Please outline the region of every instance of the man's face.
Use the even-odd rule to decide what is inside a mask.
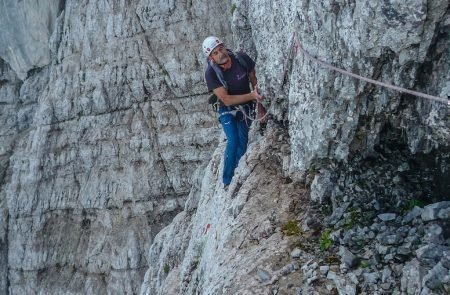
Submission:
[[[217,46],[211,53],[210,56],[214,61],[215,63],[220,65],[225,64],[228,60],[229,56],[227,51],[224,45],[220,44],[222,45]]]

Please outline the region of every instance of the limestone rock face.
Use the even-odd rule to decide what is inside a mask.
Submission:
[[[279,289],[289,290],[288,284],[301,284],[300,276],[294,271],[299,269],[298,264],[293,263],[288,253],[296,237],[286,237],[282,231],[282,225],[293,218],[296,205],[301,206],[306,191],[296,183],[286,181],[282,164],[289,156],[289,150],[281,149],[286,143],[287,134],[274,126],[268,129],[265,137],[250,145],[248,154],[241,161],[240,169],[228,190],[224,191],[220,182],[220,172],[223,164],[221,160],[224,145],[221,145],[204,171],[203,181],[195,185],[189,200],[195,203],[195,210],[187,208],[175,218],[172,224],[158,234],[150,250],[149,260],[154,267],[148,269],[140,294],[268,294],[274,289],[272,285],[284,275],[289,278],[279,282]]]
[[[11,294],[277,294],[355,294],[358,289],[372,295],[386,290],[398,292],[449,290],[448,261],[449,244],[447,204],[449,187],[450,155],[450,128],[447,105],[387,90],[326,69],[309,59],[299,48],[328,63],[359,75],[445,98],[450,96],[449,1],[337,1],[307,0],[273,1],[264,0],[206,1],[0,1],[0,266],[0,293]],[[203,78],[205,58],[200,51],[201,40],[209,35],[221,36],[232,49],[243,49],[257,60],[256,73],[272,118],[263,136],[252,128],[251,143],[227,192],[223,190],[221,180],[224,144],[216,118],[206,103],[208,94]],[[424,218],[410,210],[422,202],[444,204],[434,218]],[[366,270],[350,270],[348,265],[336,260],[338,247],[346,248]],[[440,266],[432,270],[418,249],[439,249],[431,256]],[[412,274],[422,280],[413,286],[407,283]],[[404,264],[411,269],[407,275],[400,274]],[[377,218],[389,213],[392,218]]]
[[[1,293],[9,287],[9,294],[29,294],[37,291],[46,294],[79,293],[88,294],[137,293],[148,265],[145,255],[156,233],[182,209],[190,190],[193,173],[208,162],[216,146],[220,130],[206,102],[206,90],[202,78],[204,58],[200,50],[201,40],[212,31],[231,39],[227,16],[214,7],[223,5],[222,1],[210,2],[212,13],[205,14],[206,7],[198,4],[143,1],[135,2],[62,1],[63,7],[56,1],[39,1],[40,7],[36,10],[37,2],[25,1],[18,3],[9,0],[2,7],[2,24],[1,45],[13,48],[12,55],[1,50],[0,91],[2,129],[1,137],[0,248],[1,274],[0,281]],[[22,82],[25,73],[32,67],[42,67]],[[22,15],[36,26],[28,25],[13,15]],[[203,25],[211,16],[215,16],[209,27]],[[35,29],[41,37],[32,39]],[[34,21],[43,15],[50,18]]]
[[[448,1],[339,1],[289,1],[277,2],[260,0],[251,2],[251,8],[247,1],[238,1],[238,10],[248,13],[245,18],[251,28],[252,40],[258,56],[259,72],[263,73],[260,86],[275,97],[286,95],[282,103],[287,106],[292,149],[292,167],[303,170],[322,159],[347,160],[355,153],[370,154],[378,143],[382,129],[392,127],[402,129],[406,134],[405,140],[413,153],[429,151],[440,146],[448,146],[450,135],[446,124],[447,108],[444,103],[432,103],[423,99],[405,95],[365,83],[325,68],[307,58],[300,50],[289,57],[289,50],[293,49],[292,34],[296,32],[296,40],[305,50],[321,60],[348,71],[367,77],[446,98],[450,95],[448,84],[450,79],[448,45]],[[248,31],[236,25],[235,35],[246,36]],[[288,71],[288,83],[283,86],[284,70]],[[279,116],[284,113],[280,109]]]
[[[51,62],[50,50],[48,44],[50,36],[54,30],[57,16],[59,15],[64,6],[65,1],[61,0],[27,1],[1,0],[0,3],[1,8],[0,13],[0,55],[14,70],[19,78],[23,81],[27,76],[28,71],[35,68],[40,68],[47,65]]]

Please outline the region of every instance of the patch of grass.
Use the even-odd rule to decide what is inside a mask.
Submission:
[[[340,258],[335,254],[331,254],[333,255],[330,255],[324,258],[324,262],[327,264],[332,265],[339,265],[341,262]]]
[[[326,229],[321,235],[320,239],[319,240],[319,246],[321,251],[324,251],[329,249],[333,244],[333,242],[330,237],[331,231],[331,229]]]
[[[165,274],[168,274],[170,270],[170,266],[167,264],[165,264],[163,269]]]
[[[419,199],[412,199],[407,202],[407,203],[402,205],[400,210],[400,214],[405,215],[415,207],[415,206],[422,207],[422,208],[427,205],[427,202],[424,201]]]
[[[409,201],[406,206],[406,207],[408,211],[412,210],[415,206],[422,207],[423,207],[427,204],[423,201],[418,199],[411,199],[413,200],[409,200]]]
[[[369,261],[365,260],[361,260],[359,264],[359,267],[362,268],[368,268],[370,265]]]
[[[237,8],[236,4],[233,3],[231,7],[231,14],[233,15],[235,11]]]
[[[345,221],[344,227],[347,229],[350,229],[354,227],[357,223],[361,221],[361,213],[359,209],[357,208],[351,208],[350,212],[349,212],[350,214]]]
[[[297,222],[294,220],[290,220],[283,225],[282,230],[283,233],[288,236],[297,235],[301,234],[300,233],[300,229]]]
[[[319,168],[315,166],[317,165],[312,164],[311,165],[307,170],[307,172],[306,170],[307,174],[312,174],[314,175],[318,173],[319,169]]]
[[[367,211],[369,212],[365,211],[367,212],[363,212],[361,217],[361,221],[363,225],[368,225],[370,224],[372,219],[375,215],[376,214],[372,211]]]

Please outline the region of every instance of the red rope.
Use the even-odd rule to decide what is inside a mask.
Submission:
[[[294,45],[294,52],[296,57],[298,49],[303,53],[305,57],[327,68],[355,78],[361,80],[384,87],[403,93],[407,93],[415,96],[443,103],[445,103],[450,106],[450,100],[436,96],[431,95],[415,91],[392,85],[388,83],[382,82],[364,77],[342,69],[335,67],[330,64],[319,59],[313,56],[304,49],[298,39],[295,32],[293,33]]]

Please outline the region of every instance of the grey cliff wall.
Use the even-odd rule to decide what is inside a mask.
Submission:
[[[29,71],[35,68],[40,68],[51,63],[50,50],[48,43],[50,36],[54,30],[56,19],[65,5],[65,0],[55,0],[37,1],[27,0],[23,1],[3,0],[0,3],[0,27],[2,32],[0,35],[0,55],[11,67],[22,81],[27,77]]]
[[[387,291],[397,294],[443,294],[449,290],[448,246],[449,236],[444,229],[448,224],[448,202],[436,203],[423,208],[413,206],[422,199],[430,203],[448,199],[449,135],[448,108],[446,104],[433,102],[366,84],[323,68],[301,54],[289,59],[293,31],[297,34],[301,46],[313,55],[336,66],[361,75],[445,98],[449,97],[449,1],[370,2],[366,1],[236,1],[231,26],[238,47],[245,49],[258,59],[257,71],[261,88],[274,102],[270,109],[279,124],[269,126],[263,139],[254,136],[255,142],[240,165],[239,172],[229,191],[223,191],[216,183],[220,169],[220,154],[213,157],[203,179],[193,190],[183,213],[177,216],[172,224],[159,234],[150,251],[149,260],[153,266],[147,272],[140,294],[308,294],[381,294]],[[286,233],[285,225],[292,220],[301,227],[293,237]],[[319,251],[319,244],[329,241],[333,246],[332,254]],[[283,145],[286,134],[280,132],[280,123],[289,134],[288,145]]]
[[[11,294],[52,293],[137,293],[148,265],[145,256],[156,233],[180,211],[190,190],[192,174],[207,163],[216,144],[219,132],[213,115],[204,103],[205,91],[202,79],[202,56],[198,49],[198,41],[208,34],[204,25],[212,17],[205,10],[220,11],[221,3],[161,2],[142,1],[132,2],[67,1],[62,8],[59,2],[14,2],[2,4],[2,22],[1,45],[10,47],[12,54],[1,50],[1,99],[2,141],[0,157],[1,165],[1,256],[2,266],[0,287]],[[218,13],[209,26],[210,30],[231,38],[226,14]],[[43,34],[37,39],[33,34]],[[22,81],[28,71],[28,78]]]
[[[368,1],[245,1],[0,1],[0,267],[0,294],[330,294],[377,294],[389,290],[397,294],[441,294],[450,290],[449,208],[450,126],[447,106],[364,83],[323,68],[300,53],[292,54],[294,31],[302,47],[319,59],[357,74],[445,98],[450,95],[450,9],[448,0]],[[257,60],[257,76],[272,116],[264,134],[253,128],[249,148],[228,191],[221,189],[223,135],[215,117],[206,102],[208,94],[203,79],[204,57],[199,49],[202,39],[212,34],[222,37],[232,48],[243,49]],[[318,251],[324,231],[331,246],[325,251]]]

